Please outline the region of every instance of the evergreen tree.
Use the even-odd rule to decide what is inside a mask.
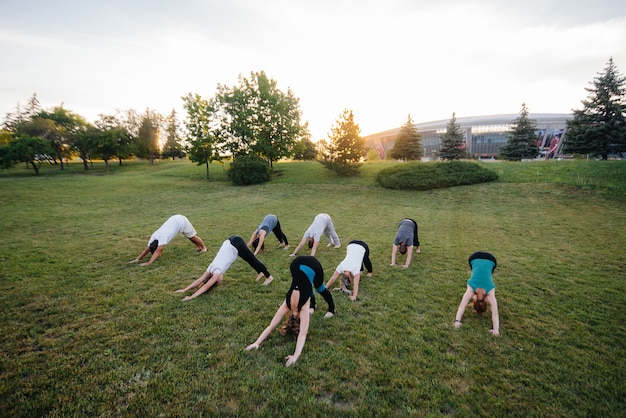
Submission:
[[[424,153],[421,143],[422,138],[409,113],[407,122],[402,126],[396,138],[394,146],[390,151],[390,157],[394,159],[411,160],[420,160]]]
[[[534,120],[528,118],[529,113],[525,103],[523,103],[519,118],[518,116],[512,123],[513,130],[509,133],[507,143],[500,147],[499,154],[505,159],[515,161],[519,161],[523,159],[534,158],[539,154],[539,146],[537,145],[536,124]]]
[[[162,157],[165,158],[182,158],[186,155],[180,142],[179,130],[177,118],[176,111],[173,109],[170,115],[166,119],[166,141],[163,148]]]
[[[626,152],[626,90],[625,86],[626,78],[618,72],[617,68],[611,57],[603,73],[599,73],[591,83],[593,87],[585,89],[589,92],[587,99],[582,101],[583,109],[574,110],[574,118],[567,122],[568,129],[566,134],[564,151],[572,153],[587,154],[594,156],[599,156],[604,160],[608,159],[609,154]]]
[[[464,135],[456,119],[455,113],[453,113],[452,117],[447,126],[446,133],[441,136],[441,148],[439,152],[439,157],[444,160],[457,160],[465,157],[465,140]]]
[[[362,159],[367,153],[364,140],[360,135],[360,128],[354,121],[353,111],[345,109],[341,117],[331,129],[331,133],[321,162],[326,168],[343,176],[349,176],[358,174]]]

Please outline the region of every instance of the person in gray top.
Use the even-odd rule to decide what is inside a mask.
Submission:
[[[254,250],[254,255],[257,255],[260,250],[264,248],[264,241],[266,236],[273,232],[278,240],[279,242],[279,247],[284,247],[284,249],[288,249],[289,245],[287,237],[282,231],[280,223],[276,215],[272,214],[268,214],[264,218],[251,237],[247,245]]]
[[[406,218],[401,221],[393,243],[391,259],[391,266],[396,266],[396,256],[398,251],[402,254],[406,254],[406,260],[402,268],[408,268],[412,259],[413,247],[415,250],[416,254],[421,253],[418,235],[418,226],[415,220],[408,218]]]
[[[296,248],[290,256],[296,256],[299,250],[308,243],[308,246],[311,250],[310,256],[315,256],[322,235],[325,235],[329,243],[328,246],[334,245],[336,248],[340,248],[340,241],[331,218],[327,213],[320,213],[314,218],[313,222],[305,232],[302,239]]]

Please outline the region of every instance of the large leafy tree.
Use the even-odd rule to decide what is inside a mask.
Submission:
[[[574,118],[566,123],[568,127],[564,151],[572,153],[587,154],[607,160],[610,154],[626,152],[626,90],[625,86],[626,78],[618,72],[617,68],[611,57],[603,73],[598,73],[591,83],[592,87],[587,87],[588,97],[582,101],[583,109],[574,110]]]
[[[512,122],[512,131],[509,133],[507,142],[499,148],[499,154],[505,159],[515,161],[519,161],[523,159],[534,158],[539,154],[539,147],[536,142],[537,141],[536,128],[536,122],[529,118],[529,110],[524,102],[520,112],[520,116]]]
[[[367,151],[364,140],[360,135],[360,127],[355,123],[353,111],[345,109],[340,117],[332,128],[323,155],[321,162],[326,168],[340,175],[349,176],[358,174],[362,162],[362,158],[366,155]]]
[[[23,133],[17,135],[16,139],[12,140],[7,146],[3,147],[2,158],[2,164],[3,168],[8,168],[17,162],[23,162],[34,169],[35,175],[39,175],[39,169],[44,161],[48,161],[48,155],[52,153],[54,150],[49,141],[42,137],[38,136],[32,136]]]
[[[239,85],[232,87],[218,85],[217,92],[214,100],[216,111],[221,123],[221,136],[225,142],[225,146],[235,157],[241,155],[256,154],[266,159],[272,168],[274,162],[283,157],[290,155],[293,144],[298,137],[302,128],[300,124],[301,111],[299,105],[299,99],[295,97],[292,91],[288,89],[286,93],[278,89],[276,81],[270,78],[263,72],[258,73],[252,72],[250,78],[239,76]]]
[[[444,160],[456,160],[464,158],[465,154],[465,142],[464,135],[457,121],[455,113],[453,113],[452,116],[447,125],[446,132],[441,137],[441,147],[439,153],[439,157]]]
[[[41,137],[49,141],[54,151],[55,159],[59,164],[62,171],[64,168],[64,162],[72,153],[74,146],[74,141],[87,124],[85,120],[80,116],[72,112],[65,109],[61,106],[56,106],[51,111],[43,110],[35,114],[26,122],[18,124],[16,129],[18,132],[26,130],[28,135]]]
[[[190,93],[182,98],[184,107],[187,113],[187,116],[184,123],[187,131],[188,153],[189,159],[198,165],[206,165],[206,178],[209,179],[209,165],[211,161],[220,161],[219,138],[216,131],[214,117],[215,113],[213,104],[199,95]]]
[[[411,160],[420,160],[423,155],[423,148],[421,144],[422,138],[409,113],[407,121],[400,129],[395,141],[394,146],[390,151],[390,157],[394,159]]]

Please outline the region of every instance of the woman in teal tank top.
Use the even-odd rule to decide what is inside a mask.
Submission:
[[[495,286],[492,275],[497,265],[497,260],[493,255],[487,252],[474,252],[468,259],[472,273],[467,283],[467,288],[463,296],[456,315],[454,324],[457,329],[462,325],[462,320],[466,307],[473,298],[473,306],[479,315],[487,311],[487,305],[491,306],[492,325],[491,334],[495,336],[499,336],[499,316],[497,302],[495,294]]]

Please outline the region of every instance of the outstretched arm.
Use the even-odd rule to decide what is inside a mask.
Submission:
[[[315,256],[315,254],[319,245],[320,242],[319,239],[314,241],[311,251],[311,256]]]
[[[307,241],[307,238],[308,237],[304,236],[293,252],[289,255],[292,256],[293,256],[297,255],[298,251],[304,246]]]
[[[151,264],[161,255],[163,247],[159,245],[154,252],[151,257],[149,261],[144,263],[140,264],[140,266],[147,266]]]
[[[248,351],[254,348],[258,349],[260,345],[278,325],[284,316],[290,311],[285,302],[284,301],[280,307],[279,307],[270,323],[261,334],[254,343],[249,345],[244,349]]]
[[[356,301],[359,289],[359,285],[361,273],[359,273],[355,275],[354,276],[353,290],[352,292],[351,299],[352,301]]]
[[[396,264],[396,257],[398,249],[398,246],[394,244],[392,246],[391,262],[390,266],[395,266]]]
[[[339,276],[340,273],[335,270],[331,277],[325,286],[327,288],[325,289],[330,289]]]
[[[466,290],[463,296],[455,317],[454,327],[458,328],[462,325],[461,321],[463,317],[466,308],[469,302],[472,298],[474,296],[474,292],[472,288],[468,285]]]
[[[190,296],[187,296],[182,299],[182,301],[186,301],[191,300],[205,293],[212,287],[217,284],[221,283],[223,279],[223,273],[217,273],[215,274],[210,274],[205,277],[210,277],[206,283],[202,285],[199,289]]]
[[[413,245],[412,247],[412,245],[407,248],[407,254],[405,263],[403,266],[404,268],[408,268],[412,260]]]
[[[309,325],[310,319],[310,315],[308,314],[310,306],[309,300],[302,308],[300,316],[300,327],[296,343],[295,351],[292,355],[288,356],[286,361],[285,366],[288,367],[294,364],[298,359],[301,354],[305,344],[308,332]]]
[[[146,256],[146,254],[150,251],[150,247],[148,246],[146,246],[144,250],[141,252],[139,256],[138,256],[129,263],[135,263],[139,262],[142,258]]]
[[[494,289],[488,293],[487,298],[487,302],[491,305],[492,319],[492,325],[494,327],[490,330],[491,334],[495,336],[499,336],[499,315],[497,301],[495,295],[495,289]]]
[[[252,247],[253,242],[254,240],[257,236],[257,231],[255,230],[251,236],[247,244],[248,247]]]

